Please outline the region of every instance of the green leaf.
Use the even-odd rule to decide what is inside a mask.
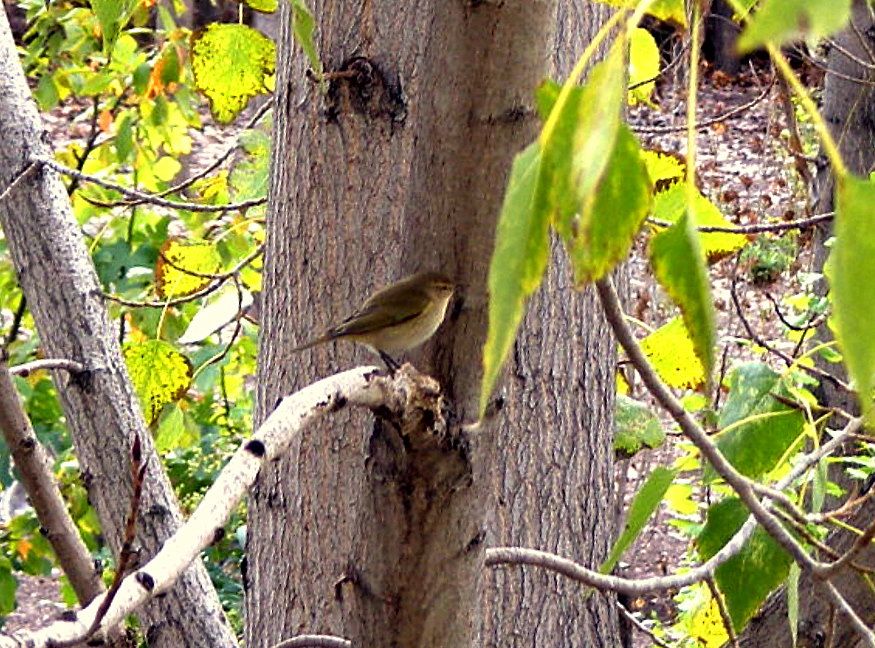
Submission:
[[[600,573],[610,573],[624,553],[635,540],[654,513],[662,500],[675,475],[674,471],[658,466],[651,474],[635,496],[630,506],[623,532],[614,544],[608,557],[600,568]]]
[[[216,273],[220,266],[221,259],[215,244],[210,242],[194,242],[170,239],[161,248],[155,271],[156,287],[159,297],[167,299],[185,296],[198,291],[210,283],[211,278],[199,275]]]
[[[804,38],[817,39],[838,31],[847,24],[850,16],[851,0],[764,0],[753,15],[738,41],[738,48],[741,53],[745,53],[764,45],[769,42],[779,45]]]
[[[665,434],[658,418],[645,404],[618,393],[616,397],[616,407],[614,421],[614,449],[626,456],[632,456],[644,447],[655,448],[661,445],[665,439]]]
[[[857,393],[863,413],[871,420],[873,379],[875,372],[875,345],[871,342],[875,317],[875,230],[872,226],[872,206],[875,202],[875,182],[847,176],[838,180],[836,195],[835,241],[826,272],[830,282],[835,334]]]
[[[685,212],[687,203],[686,186],[680,183],[674,185],[667,189],[656,194],[653,207],[653,214],[654,218],[676,223]],[[714,262],[732,254],[744,247],[748,242],[746,235],[718,232],[711,232],[698,234],[708,262]],[[717,206],[697,191],[695,201],[695,226],[702,226],[733,227],[733,224],[724,217]]]
[[[671,320],[661,327],[641,340],[641,348],[655,370],[667,385],[677,388],[695,388],[705,383],[705,373],[701,362],[697,356],[691,339],[682,319],[678,317]]]
[[[650,244],[650,257],[655,276],[681,310],[684,323],[688,331],[696,353],[704,369],[707,385],[713,368],[716,339],[715,316],[711,299],[705,260],[699,239],[694,227],[695,218],[690,216],[689,208],[676,224],[653,237]]]
[[[539,286],[548,261],[549,245],[547,214],[534,209],[535,191],[541,163],[541,157],[537,143],[533,143],[515,158],[496,231],[496,242],[489,270],[489,326],[483,353],[484,372],[481,386],[480,417],[484,414],[501,368],[511,349],[523,314],[526,300]]]
[[[628,91],[627,102],[632,105],[642,103],[656,107],[651,99],[655,86],[655,77],[660,73],[660,52],[655,40],[647,30],[642,28],[636,28],[631,32],[629,47],[629,86],[638,86]]]
[[[3,557],[0,563],[0,615],[7,616],[16,609],[16,594],[18,582],[12,572],[12,565],[8,558]]]
[[[163,453],[195,445],[199,439],[196,428],[186,422],[184,413],[176,403],[163,410],[155,437],[155,446],[158,451]]]
[[[100,24],[103,38],[103,49],[105,53],[112,51],[116,39],[120,31],[128,21],[136,4],[135,0],[91,0],[91,7]]]
[[[754,615],[768,595],[779,586],[787,577],[792,559],[762,528],[758,527],[739,553],[717,568],[715,575],[718,586],[725,598],[727,608],[735,631],[741,630],[750,618]],[[706,523],[698,539],[699,551],[704,560],[711,559],[743,525],[750,513],[738,498],[730,497],[712,505],[708,511]]]
[[[323,79],[323,66],[314,40],[315,26],[315,19],[303,0],[292,0],[292,25],[294,38],[302,49],[308,60],[311,68],[321,83]]]
[[[164,406],[182,397],[191,384],[192,368],[188,359],[170,344],[160,340],[151,340],[143,342],[128,342],[122,350],[135,391],[140,401],[147,424],[151,426],[156,421]]]
[[[734,467],[748,477],[757,478],[772,470],[788,450],[804,432],[805,418],[801,411],[782,402],[777,398],[793,399],[785,379],[763,363],[750,362],[739,366],[732,371],[727,380],[729,392],[726,402],[720,412],[718,423],[720,430],[734,424],[738,426],[717,437],[717,446]],[[713,469],[709,469],[709,479],[714,477]]]
[[[536,204],[545,206],[552,215],[554,226],[566,242],[574,238],[578,220],[590,220],[597,187],[606,169],[620,125],[620,117],[625,89],[624,49],[619,41],[604,60],[593,67],[584,86],[571,88],[566,100],[556,99],[539,139],[542,157]],[[541,93],[540,105],[550,102],[551,89],[548,84]]]
[[[616,136],[606,169],[594,190],[594,198],[586,203],[591,207],[581,213],[577,234],[572,243],[571,258],[576,284],[599,280],[627,255],[637,233],[648,214],[652,200],[652,190],[646,167],[640,155],[640,148],[635,137],[625,124],[621,124]]]
[[[192,47],[192,68],[197,89],[206,95],[210,102],[211,110],[215,118],[222,123],[230,122],[246,105],[252,97],[270,90],[275,67],[275,46],[272,40],[246,25],[234,24],[211,24],[194,36]]]

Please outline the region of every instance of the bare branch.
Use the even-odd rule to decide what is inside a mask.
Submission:
[[[16,365],[9,368],[9,373],[16,376],[20,376],[24,377],[35,371],[57,369],[67,371],[73,374],[81,373],[86,371],[86,366],[79,362],[74,360],[59,358],[53,359],[42,359]]]
[[[97,185],[123,194],[141,202],[168,208],[185,210],[195,212],[222,212],[234,210],[242,210],[266,203],[267,198],[257,198],[239,202],[220,205],[211,205],[180,201],[172,201],[107,181],[99,177],[84,173],[60,164],[47,157],[31,156],[30,161],[36,164],[50,168],[58,173]]]
[[[197,555],[220,535],[229,516],[254,480],[262,466],[285,452],[306,426],[349,405],[371,408],[387,408],[391,411],[418,417],[427,404],[435,409],[433,418],[442,426],[440,387],[436,381],[419,373],[409,365],[405,365],[388,379],[375,367],[360,367],[323,379],[283,399],[259,429],[237,450],[186,523],[164,543],[160,551],[145,565],[122,580],[115,598],[100,625],[101,630],[116,625],[150,599],[169,589]],[[18,632],[12,637],[0,637],[0,648],[27,645],[33,648],[48,647],[80,636],[92,625],[105,597],[96,599],[73,619],[60,621],[40,630]]]
[[[726,603],[721,592],[719,591],[713,578],[708,578],[706,583],[714,599],[717,603],[719,612],[730,643],[733,648],[739,648],[738,639],[735,633],[730,615],[726,606]]]
[[[649,628],[645,625],[629,610],[619,601],[616,601],[616,605],[621,614],[637,629],[648,636],[653,643],[660,648],[671,648],[671,646],[663,641]]]
[[[352,648],[352,642],[346,639],[340,637],[329,635],[299,635],[274,645],[273,648]]]
[[[785,231],[797,229],[802,230],[834,219],[834,211],[801,219],[774,223],[761,223],[749,225],[731,226],[715,226],[701,225],[696,227],[697,231],[704,233],[721,233],[750,234]],[[669,227],[675,224],[671,222],[650,217],[646,220],[650,223],[662,227]]]

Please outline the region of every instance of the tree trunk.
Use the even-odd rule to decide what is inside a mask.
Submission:
[[[455,442],[425,449],[399,437],[390,423],[355,414],[311,433],[283,460],[262,473],[251,498],[247,556],[247,644],[259,648],[306,631],[344,635],[358,645],[415,647],[616,645],[616,620],[610,600],[597,595],[583,602],[581,588],[539,573],[483,572],[482,551],[486,544],[517,542],[561,552],[593,566],[602,560],[613,533],[611,427],[614,349],[591,293],[573,293],[563,262],[533,301],[504,387],[496,396],[505,406],[476,432],[462,431],[476,417],[486,316],[486,275],[510,160],[537,134],[533,95],[552,58],[565,73],[603,13],[544,0],[457,3],[324,0],[311,6],[318,22],[320,51],[327,70],[355,72],[353,77],[333,79],[325,98],[305,78],[303,57],[292,59],[287,2],[282,8],[274,141],[257,419],[262,421],[280,396],[365,356],[342,343],[294,355],[289,349],[345,315],[373,289],[417,269],[441,269],[459,281],[463,295],[434,340],[408,358],[441,381],[448,401]]]
[[[36,323],[44,353],[49,357],[73,359],[87,366],[86,372],[72,376],[56,370],[55,382],[80,465],[83,483],[97,512],[105,538],[117,556],[123,537],[124,522],[130,507],[130,451],[133,434],[138,434],[149,463],[137,527],[137,539],[144,559],[150,558],[179,525],[181,517],[173,490],[163,472],[131,386],[116,337],[105,310],[101,289],[62,182],[52,171],[37,169],[0,203],[0,221],[19,280]],[[199,563],[189,569],[167,596],[149,603],[139,615],[149,646],[236,646],[205,569]],[[37,111],[23,75],[4,13],[0,17],[0,171],[0,187],[6,188],[27,166],[30,155],[51,156]]]
[[[838,46],[831,49],[825,83],[822,113],[839,145],[843,158],[851,172],[866,177],[875,167],[875,81],[875,73],[841,51],[846,50],[862,61],[873,62],[868,52],[875,52],[875,22],[865,2],[857,1],[854,8],[853,20],[857,29],[846,29],[834,38]],[[800,580],[799,647],[806,648],[824,645],[824,640],[830,633],[831,607],[811,575],[803,574]],[[753,620],[741,639],[743,646],[791,647],[785,594],[782,590],[770,598],[761,614]],[[875,601],[870,588],[857,572],[845,569],[832,581],[866,623],[870,623],[875,616]],[[820,155],[813,197],[816,214],[833,210],[834,180],[825,156]],[[820,400],[828,406],[839,406],[850,412],[859,409],[854,399],[825,379],[820,386]],[[833,646],[856,646],[859,639],[856,633],[839,612],[835,618]],[[830,250],[823,245],[832,233],[830,225],[818,229],[815,244],[815,266],[821,270]],[[868,500],[847,522],[857,528],[867,527],[875,515],[875,502]],[[841,553],[851,545],[855,536],[840,530],[830,536],[829,545]],[[870,549],[861,553],[858,562],[871,567],[875,564],[875,551]],[[842,471],[837,470],[830,478],[848,487],[852,486]],[[840,366],[820,361],[821,368],[836,374],[840,373]],[[820,339],[833,339],[829,329],[824,325],[819,331]],[[826,505],[837,506],[837,502],[833,500]]]

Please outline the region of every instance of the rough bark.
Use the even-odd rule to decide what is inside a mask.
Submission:
[[[312,431],[286,459],[264,471],[251,499],[247,575],[247,644],[262,647],[306,631],[348,636],[356,645],[422,647],[616,645],[616,618],[609,600],[596,595],[583,603],[580,588],[537,573],[482,571],[482,550],[486,543],[518,542],[564,553],[593,566],[601,561],[612,533],[610,423],[615,352],[591,293],[573,293],[561,260],[532,304],[499,398],[505,406],[484,427],[467,435],[457,424],[475,419],[486,323],[486,279],[496,220],[511,160],[537,133],[532,93],[553,61],[565,72],[598,21],[590,5],[524,0],[457,2],[315,1],[320,51],[328,71],[354,70],[354,78],[333,80],[325,98],[305,79],[303,58],[290,59],[289,15],[281,16],[278,88],[258,396],[258,421],[263,419],[280,396],[365,355],[341,344],[293,356],[289,349],[357,305],[373,288],[418,269],[441,269],[460,281],[463,296],[434,341],[409,357],[422,370],[438,377],[450,401],[458,445],[446,448],[408,447],[388,423],[348,414],[342,423]]]
[[[129,458],[132,434],[138,434],[149,462],[137,536],[144,557],[151,557],[179,524],[181,515],[172,489],[161,468],[130,383],[116,337],[106,312],[99,284],[61,180],[53,173],[40,169],[22,182],[0,205],[0,221],[19,280],[36,323],[43,350],[51,357],[75,359],[89,369],[71,378],[66,372],[54,371],[54,379],[81,468],[83,482],[100,519],[105,538],[117,556],[131,493]],[[150,646],[236,646],[204,567],[198,562],[165,598],[149,604],[139,617]],[[30,155],[52,155],[25,80],[4,13],[0,20],[0,183],[5,189],[26,166]]]
[[[875,52],[875,20],[864,2],[855,2],[853,20],[858,30],[846,29],[833,39],[840,45],[831,49],[824,89],[822,113],[839,145],[844,161],[854,174],[866,176],[875,168],[875,81],[875,72],[844,54],[839,47],[848,51],[861,60],[870,61],[869,51]],[[804,574],[800,580],[799,648],[821,647],[830,633],[831,606],[811,577]],[[791,647],[785,595],[783,590],[770,598],[760,615],[753,620],[741,638],[742,646],[765,646]],[[870,588],[856,572],[845,569],[832,580],[865,622],[870,623],[875,619],[875,601]],[[818,171],[813,195],[814,213],[823,213],[833,210],[834,180],[825,156],[818,159]],[[821,402],[853,411],[858,407],[849,395],[824,379],[820,387]],[[854,646],[859,638],[840,613],[835,618],[833,646]],[[823,244],[831,234],[831,227],[825,226],[818,231],[815,243],[816,268],[822,269],[830,251]],[[860,529],[868,526],[875,515],[875,502],[869,500],[847,522]],[[841,553],[851,545],[854,536],[846,532],[835,532],[829,539],[829,545]],[[861,554],[859,563],[871,566],[875,565],[875,551],[870,549]],[[835,374],[840,374],[840,365],[821,363],[822,368]],[[837,470],[831,478],[850,486],[842,471]],[[825,325],[818,333],[821,339],[833,339]],[[828,506],[837,506],[838,502],[832,501]]]

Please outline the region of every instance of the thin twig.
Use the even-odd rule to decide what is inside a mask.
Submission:
[[[13,316],[13,320],[8,334],[5,336],[2,348],[0,348],[0,358],[5,359],[8,353],[9,347],[17,338],[21,328],[21,324],[26,310],[26,298],[22,292],[18,306]]]
[[[662,640],[649,628],[645,625],[629,610],[618,600],[614,602],[621,614],[636,628],[643,633],[646,634],[653,643],[661,648],[673,648]]]
[[[193,301],[210,294],[219,288],[230,279],[235,276],[245,267],[251,263],[263,253],[264,245],[262,244],[230,270],[213,276],[214,282],[195,292],[183,297],[162,301],[143,301],[129,300],[113,294],[107,293],[102,294],[105,298],[125,306],[136,308],[164,308],[170,306],[175,306]]]
[[[0,204],[11,194],[14,189],[26,180],[38,170],[40,165],[31,161],[27,166],[18,173],[16,175],[11,182],[0,194]]]
[[[713,598],[717,603],[719,612],[730,643],[735,648],[739,648],[738,640],[733,627],[732,621],[727,608],[726,603],[713,578],[709,578],[705,581],[710,591]]]
[[[135,434],[132,442],[130,466],[131,470],[132,492],[129,514],[124,527],[124,539],[120,550],[113,582],[102,599],[91,624],[87,630],[82,636],[65,641],[55,642],[54,647],[59,648],[78,645],[93,637],[99,629],[123,581],[131,559],[134,554],[133,547],[136,537],[136,525],[141,499],[147,462],[142,456],[140,440],[139,436]]]
[[[343,638],[331,635],[301,635],[284,640],[274,645],[273,648],[352,648],[352,641]]]
[[[696,226],[696,230],[702,233],[714,233],[749,234],[777,232],[796,229],[803,230],[834,219],[835,213],[829,212],[801,219],[774,223],[761,223],[749,225],[729,226],[720,226],[702,225]],[[650,217],[646,220],[652,224],[662,227],[671,227],[673,222]]]
[[[47,157],[31,156],[31,162],[48,167],[61,174],[80,179],[120,193],[145,203],[175,209],[180,209],[195,212],[222,212],[236,210],[242,210],[266,203],[267,198],[256,198],[234,203],[229,203],[221,205],[211,205],[189,202],[167,200],[154,195],[131,189],[89,174],[86,174],[60,164]],[[91,200],[82,195],[87,200]]]
[[[202,170],[179,183],[152,195],[160,198],[184,190],[219,167],[240,147],[238,142],[229,147],[206,167]],[[272,102],[268,101],[264,103],[247,123],[243,127],[244,131],[253,128],[272,107]],[[143,204],[145,200],[131,200],[129,201],[100,201],[100,206],[108,208],[127,207]]]
[[[67,371],[73,374],[79,374],[86,371],[86,366],[78,361],[67,359],[58,358],[56,359],[42,359],[16,365],[9,367],[10,374],[25,377],[35,371],[58,369]]]
[[[774,78],[765,89],[753,99],[741,105],[731,109],[715,117],[696,122],[696,130],[702,130],[711,126],[727,120],[750,109],[765,99],[774,83]],[[641,126],[631,125],[631,129],[636,133],[659,134],[679,132],[688,130],[688,124],[673,126]]]

